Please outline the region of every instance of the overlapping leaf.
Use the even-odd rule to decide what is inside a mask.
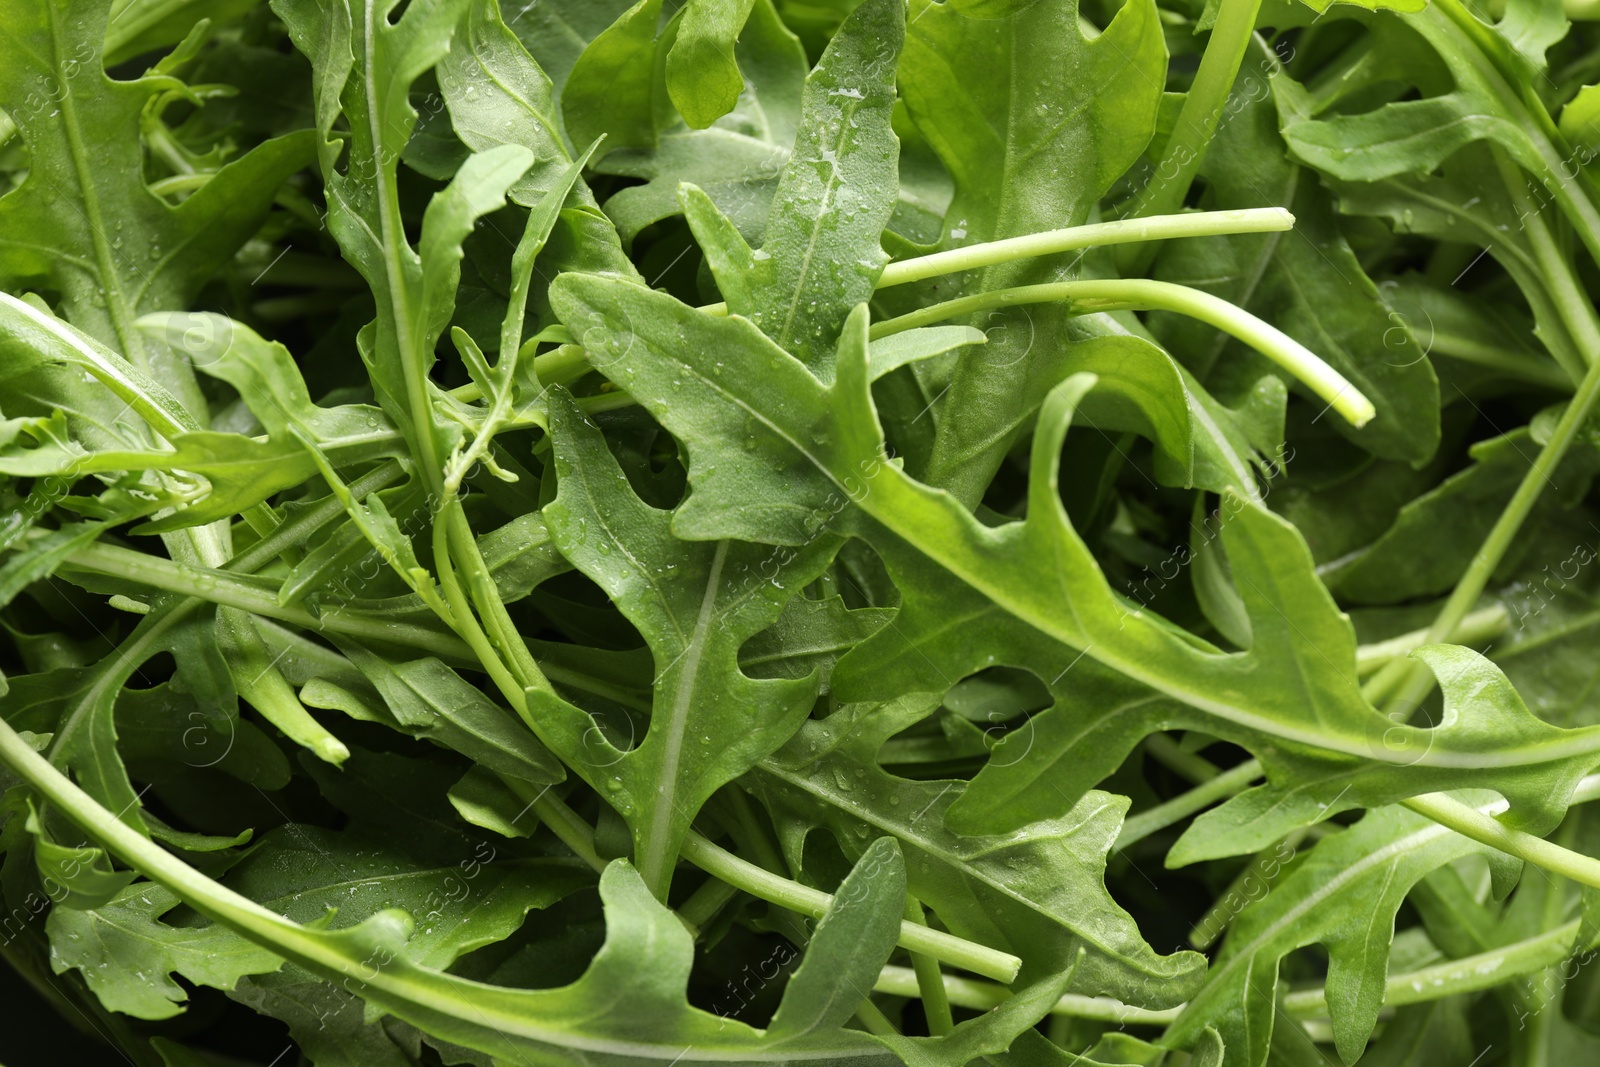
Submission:
[[[671,514],[651,508],[634,494],[598,432],[567,399],[551,402],[561,488],[545,513],[555,543],[573,564],[601,585],[650,644],[656,669],[650,724],[642,739],[609,738],[585,712],[551,695],[529,692],[534,716],[544,721],[558,752],[606,796],[632,829],[636,862],[647,881],[662,896],[688,826],[707,797],[785,742],[810,710],[819,685],[817,676],[751,679],[739,668],[738,653],[747,640],[776,621],[785,604],[827,564],[836,542],[827,537],[795,553],[727,541],[695,543],[679,541],[670,531]]]
[[[866,536],[888,546],[891,571],[910,603],[942,606],[896,620],[895,633],[920,661],[919,645],[948,629],[947,604],[985,600],[1003,614],[1206,716],[1215,732],[1248,731],[1282,751],[1328,761],[1312,787],[1298,782],[1296,808],[1266,802],[1223,834],[1225,850],[1260,847],[1295,825],[1329,814],[1346,790],[1346,775],[1374,767],[1398,797],[1468,780],[1471,770],[1515,799],[1514,814],[1527,825],[1548,828],[1558,818],[1576,780],[1596,763],[1593,734],[1546,732],[1511,695],[1492,712],[1518,724],[1516,741],[1508,745],[1488,727],[1487,708],[1478,708],[1436,731],[1390,722],[1367,702],[1356,683],[1354,633],[1316,576],[1303,542],[1291,526],[1256,504],[1237,499],[1222,537],[1251,626],[1251,648],[1238,654],[1217,651],[1114,593],[1071,525],[1057,497],[1056,470],[1067,418],[1095,381],[1088,375],[1068,379],[1051,394],[1035,438],[1028,520],[985,528],[949,496],[914,482],[886,461],[866,385],[866,322],[859,313],[846,328],[837,383],[829,389],[740,320],[715,320],[666,298],[597,278],[559,279],[552,296],[571,327],[606,338],[597,355],[615,378],[650,396],[670,392],[663,379],[698,380],[707,386],[688,403],[655,407],[664,424],[691,441],[691,493],[673,524],[685,535],[803,540],[803,516],[841,488],[856,502]],[[735,505],[738,483],[759,456],[768,484],[784,484],[789,492],[754,514]],[[1266,795],[1260,792],[1228,809],[1231,820]],[[1040,672],[1051,678],[1072,662],[1064,650],[1058,665]],[[738,471],[719,476],[734,454],[743,456]],[[911,546],[896,568],[895,541]]]

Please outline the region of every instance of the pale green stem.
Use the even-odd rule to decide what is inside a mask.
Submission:
[[[1544,933],[1504,947],[1387,977],[1383,1006],[1393,1008],[1491,988],[1521,976],[1537,973],[1575,955],[1580,920],[1573,920]],[[1125,1025],[1166,1025],[1181,1013],[1183,1006],[1158,1011],[1136,1007],[1108,998],[1066,994],[1050,1009],[1052,1014]],[[997,1006],[1012,994],[1005,987],[979,980],[945,974],[942,982],[950,1004],[983,1012]],[[878,993],[915,998],[921,993],[917,977],[911,969],[893,965],[884,967],[873,989]],[[1283,1010],[1298,1018],[1324,1016],[1329,1012],[1323,987],[1290,992],[1284,997]]]
[[[698,888],[677,909],[680,918],[698,939],[705,925],[739,894],[739,889],[714,877],[708,877],[705,883]]]
[[[1430,331],[1428,356],[1444,357],[1486,368],[1538,387],[1565,393],[1582,374],[1581,365],[1574,374],[1567,371],[1563,362],[1549,361],[1537,356],[1513,355],[1492,340],[1444,332],[1436,326]],[[1552,347],[1551,356],[1557,355]]]
[[[215,175],[211,172],[201,172],[175,175],[150,183],[149,188],[150,192],[161,198],[175,197],[181,194],[192,193],[210,182]]]
[[[26,744],[4,719],[0,719],[0,759],[98,844],[136,870],[173,890],[179,897],[202,914],[283,955],[335,974],[349,970],[349,959],[306,938],[302,927],[215,881],[124,824]]]
[[[468,645],[443,632],[407,622],[379,619],[332,608],[316,616],[301,608],[280,606],[273,592],[228,571],[196,567],[116,546],[96,542],[70,555],[65,562],[86,571],[120,577],[151,587],[274,618],[307,630],[340,633],[367,640],[421,648],[458,662],[476,662]]]
[[[1050,1010],[1052,1014],[1117,1024],[1140,1025],[1165,1025],[1177,1017],[1180,1009],[1151,1010],[1123,1003],[1112,998],[1064,994]],[[950,1004],[980,1011],[989,1011],[1013,995],[1005,986],[986,981],[948,974],[942,977],[943,990]],[[920,997],[922,990],[917,974],[910,968],[890,965],[883,968],[874,987],[875,992],[911,998]]]
[[[1355,427],[1363,426],[1375,416],[1374,406],[1346,378],[1300,343],[1254,315],[1212,294],[1172,283],[1142,279],[1119,279],[1058,282],[1004,289],[958,298],[874,324],[869,335],[874,339],[993,308],[1040,303],[1067,303],[1073,311],[1085,313],[1114,310],[1161,310],[1186,315],[1224,331],[1271,359],[1308,387]]]
[[[881,289],[1012,261],[1092,247],[1177,238],[1286,231],[1293,227],[1294,217],[1287,209],[1267,208],[1154,215],[1136,219],[1088,224],[977,244],[892,263],[885,267],[876,286]]]
[[[910,954],[930,1034],[936,1037],[948,1033],[954,1028],[953,1016],[943,981],[939,961],[925,954],[914,952]],[[908,893],[906,900],[906,920],[920,926],[928,926],[926,917],[920,902]]]
[[[544,823],[574,854],[596,871],[603,871],[608,862],[597,853],[594,841],[594,830],[579,816],[547,788],[541,787],[539,793],[530,801],[535,812]],[[515,792],[522,788],[508,781]]]
[[[1154,174],[1135,208],[1139,215],[1164,214],[1176,210],[1184,200],[1216,130],[1253,35],[1261,0],[1221,0],[1205,51]]]
[[[1187,750],[1165,733],[1153,733],[1144,740],[1145,752],[1164,766],[1193,783],[1207,782],[1222,771],[1218,766],[1197,753]]]
[[[1574,943],[1581,921],[1575,919],[1535,937],[1500,948],[1388,977],[1385,984],[1384,1007],[1398,1007],[1491,988],[1521,976],[1537,973],[1574,955]],[[1327,1015],[1328,1009],[1324,988],[1293,991],[1284,997],[1283,1007],[1289,1014],[1301,1017]]]
[[[525,693],[484,630],[467,599],[459,581],[448,547],[449,533],[443,512],[435,510],[432,534],[433,550],[440,589],[449,612],[448,617],[435,610],[471,649],[474,657],[520,717],[532,728]]]
[[[1237,793],[1261,776],[1261,767],[1258,761],[1251,760],[1228,770],[1184,793],[1127,819],[1113,847],[1121,850],[1207,807],[1219,800]]]
[[[1358,646],[1356,656],[1356,667],[1358,675],[1367,675],[1391,661],[1404,658],[1417,648],[1429,642],[1430,630],[1417,629],[1384,641]],[[1468,645],[1479,644],[1502,634],[1510,621],[1504,606],[1495,605],[1467,614],[1446,639],[1452,643]]]
[[[1504,104],[1515,126],[1529,134],[1528,140],[1545,172],[1538,174],[1572,224],[1575,233],[1596,263],[1600,265],[1600,204],[1592,180],[1579,168],[1574,168],[1556,144],[1562,138],[1534,86],[1534,81],[1517,70],[1501,69],[1499,57],[1504,54],[1503,41],[1458,0],[1436,0],[1421,17],[1446,19],[1456,40],[1451,42],[1491,86],[1496,98]],[[1585,355],[1592,363],[1597,353],[1591,352]]]
[[[1491,814],[1468,806],[1443,793],[1430,793],[1402,800],[1403,805],[1464,836],[1590,887],[1600,888],[1600,861],[1523,831],[1508,828]],[[1583,803],[1600,797],[1600,775],[1591,775],[1581,780],[1571,799],[1570,804]]]
[[[324,525],[345,512],[344,506],[336,496],[330,495],[293,518],[275,526],[273,531],[225,565],[225,570],[242,573],[253,572],[284,553],[287,549],[298,546]],[[352,499],[361,500],[370,494],[398,482],[405,471],[397,461],[389,460],[349,484]]]
[[[888,1018],[868,999],[863,999],[856,1009],[854,1015],[868,1032],[880,1036],[898,1036],[899,1032]]]
[[[779,876],[728,852],[691,830],[681,850],[682,857],[709,873],[756,897],[798,913],[820,919],[826,914],[833,898],[828,894]],[[899,945],[909,951],[927,954],[943,962],[1008,984],[1015,980],[1022,963],[1018,957],[911,922],[902,922]]]
[[[1203,212],[1187,212],[1063,228],[967,246],[891,263],[884,268],[876,287],[880,289],[947,274],[1082,248],[1175,238],[1285,231],[1293,227],[1294,216],[1285,209],[1276,207]],[[702,306],[704,312],[720,315],[728,313],[725,302]]]
[[[1491,146],[1490,150],[1512,201],[1517,210],[1522,230],[1526,235],[1548,292],[1585,363],[1593,362],[1600,351],[1600,322],[1565,254],[1558,246],[1539,208],[1528,194],[1522,169],[1509,159],[1501,148]]]
[[[438,518],[445,525],[452,556],[461,563],[472,601],[483,618],[483,628],[517,684],[517,698],[513,703],[514,708],[525,701],[524,691],[532,687],[548,693],[550,687],[505,607],[458,498],[451,497]]]
[[[1482,593],[1545,488],[1587,420],[1600,394],[1600,359],[1590,363],[1576,393],[1558,421],[1547,444],[1541,450],[1427,632],[1425,643],[1442,642],[1459,627]],[[1404,722],[1432,688],[1435,679],[1425,666],[1408,659],[1394,659],[1368,681],[1362,691],[1372,700],[1394,692],[1384,711],[1396,722]]]
[[[533,358],[533,368],[540,383],[544,385],[567,384],[584,375],[589,369],[582,346],[563,344],[554,350]],[[483,397],[482,387],[474,381],[447,391],[453,399],[469,404]],[[585,398],[580,398],[580,407]]]
[[[367,945],[329,937],[326,932],[309,930],[210,878],[123,823],[25,743],[7,722],[0,718],[0,760],[116,859],[166,887],[198,912],[274,953],[335,981],[411,1021],[456,1017],[475,990],[498,991],[497,987],[418,968],[392,969]],[[477,1013],[484,1027],[514,1038],[548,1039],[548,1033],[536,1023],[500,1007],[482,1004]]]

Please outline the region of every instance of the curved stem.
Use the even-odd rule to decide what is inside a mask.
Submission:
[[[1052,1014],[1102,1022],[1129,1025],[1165,1025],[1178,1016],[1179,1008],[1156,1010],[1137,1007],[1106,997],[1094,997],[1077,994],[1064,994],[1050,1010]],[[942,986],[949,1003],[982,1012],[996,1007],[1013,994],[1006,987],[990,982],[952,975],[943,975]],[[915,998],[922,994],[916,973],[908,968],[890,965],[883,968],[873,991],[896,996]]]
[[[433,547],[438,580],[450,616],[442,618],[471,649],[474,657],[520,717],[530,725],[525,693],[482,627],[463,591],[448,549],[448,531],[442,512],[435,512],[432,534]]]
[[[1183,314],[1210,324],[1247,344],[1288,371],[1355,426],[1363,426],[1375,416],[1373,404],[1334,368],[1283,332],[1241,308],[1201,290],[1171,283],[1144,279],[1070,281],[1009,288],[958,298],[873,324],[870,336],[875,339],[988,309],[1038,303],[1067,302],[1075,312],[1087,313],[1114,310],[1162,310]]]
[[[1402,659],[1417,648],[1430,642],[1428,629],[1418,629],[1383,641],[1357,646],[1356,667],[1358,675],[1368,675],[1394,660]],[[1478,644],[1496,637],[1504,632],[1510,620],[1506,609],[1501,605],[1495,604],[1466,615],[1445,639],[1452,643],[1468,645]]]
[[[1162,214],[1140,218],[1082,225],[956,248],[887,265],[876,286],[880,289],[1016,260],[1091,247],[1189,237],[1287,231],[1293,227],[1295,217],[1284,208],[1267,208]]]
[[[1194,784],[1204,783],[1222,772],[1221,768],[1196,752],[1184,748],[1165,732],[1150,734],[1145,740],[1143,746],[1145,753],[1170,770]]]
[[[447,597],[453,597],[450,610],[462,619],[457,628],[468,644],[494,659],[494,664],[483,664],[513,707],[526,715],[526,689],[534,688],[549,692],[550,684],[544,676],[501,598],[461,504],[461,499],[452,494],[434,516],[434,553]],[[461,596],[461,586],[453,570],[459,565],[467,581],[467,597]],[[482,623],[471,612],[476,607]]]
[[[542,788],[539,794],[529,802],[537,815],[571,851],[596,871],[602,871],[609,862],[600,857],[595,847],[595,832],[590,826],[547,788]],[[507,784],[515,791],[519,788],[514,779],[507,779]]]
[[[776,875],[728,852],[691,830],[681,850],[681,856],[708,873],[733,885],[756,897],[814,918],[822,918],[833,900],[830,895]],[[947,963],[1008,984],[1015,980],[1022,963],[1018,957],[910,922],[902,922],[899,944],[910,951],[923,953]]]
[[[1547,444],[1540,452],[1426,634],[1425,644],[1443,641],[1460,625],[1480,596],[1544,489],[1554,484],[1551,478],[1600,398],[1600,360],[1592,361],[1577,391],[1562,414]],[[1406,658],[1391,661],[1362,687],[1370,700],[1394,692],[1385,710],[1397,723],[1406,720],[1434,685],[1433,675],[1424,665]]]
[[[1063,228],[972,245],[888,264],[880,276],[875,288],[882,289],[942,275],[1082,248],[1157,241],[1176,238],[1278,232],[1293,228],[1294,215],[1282,207],[1197,212],[1181,212]],[[698,308],[709,314],[726,315],[727,305],[719,302]],[[465,399],[458,388],[452,395]]]
[[[1600,322],[1567,257],[1558,246],[1540,211],[1528,194],[1523,172],[1500,147],[1491,146],[1490,150],[1518,215],[1552,302],[1585,363],[1593,362],[1600,353]]]
[[[1516,125],[1529,133],[1532,146],[1545,172],[1538,174],[1572,224],[1576,234],[1596,263],[1600,265],[1600,192],[1581,166],[1568,173],[1573,156],[1530,80],[1521,71],[1503,66],[1498,57],[1503,54],[1503,41],[1459,0],[1437,0],[1415,18],[1441,20],[1454,40],[1450,42],[1494,89],[1495,96],[1505,104]]]
[[[482,556],[459,499],[453,497],[442,510],[440,517],[445,525],[450,555],[460,565],[467,579],[467,589],[472,603],[483,618],[484,630],[518,685],[517,700],[525,700],[523,691],[531,687],[549,692],[550,686],[508,613],[487,565]]]

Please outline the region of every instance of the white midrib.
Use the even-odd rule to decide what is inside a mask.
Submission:
[[[656,796],[650,799],[650,815],[639,857],[639,870],[647,885],[660,896],[665,891],[669,870],[668,850],[671,840],[684,745],[697,675],[704,653],[707,633],[715,616],[720,579],[729,545],[727,540],[717,544],[706,583],[706,587],[666,718],[659,725],[663,732]]]

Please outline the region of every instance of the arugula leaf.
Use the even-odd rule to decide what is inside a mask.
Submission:
[[[735,107],[702,129],[673,124],[659,130],[652,146],[619,148],[604,155],[597,167],[606,173],[642,179],[643,184],[620,189],[606,199],[605,208],[624,238],[631,241],[646,226],[679,213],[678,186],[686,181],[701,187],[732,220],[747,241],[759,240],[775,188],[800,125],[800,101],[808,68],[804,50],[780,18],[771,0],[756,0],[735,46],[735,57],[746,81]]]
[[[1356,826],[1319,844],[1260,904],[1244,909],[1219,956],[1216,969],[1168,1033],[1170,1038],[1181,1043],[1193,1034],[1197,1019],[1215,1020],[1227,1048],[1245,1064],[1266,1063],[1276,1010],[1273,999],[1278,960],[1288,949],[1312,941],[1322,941],[1329,953],[1327,1000],[1334,1022],[1335,1041],[1342,1060],[1348,1063],[1359,1057],[1376,1022],[1381,1001],[1395,914],[1410,887],[1431,871],[1481,847],[1410,811],[1378,808],[1368,813]]]
[[[564,85],[562,105],[566,128],[575,144],[605,138],[613,149],[651,147],[655,145],[658,80],[656,76],[658,24],[662,13],[662,0],[639,0],[604,31],[594,38],[581,53]]]
[[[288,1027],[288,1058],[335,1063],[1233,1064],[1586,1063],[1597,1018],[1583,961],[1600,931],[1600,705],[1595,684],[1600,204],[1594,185],[1596,38],[1580,12],[1539,0],[1356,4],[901,0],[337,0],[0,0],[0,630],[0,959],[49,1003],[29,1032],[65,1062],[85,1058],[57,1019],[88,1027],[128,1062],[190,1066],[236,1055],[239,1034]]]
[[[786,558],[758,545],[678,542],[669,531],[670,515],[647,506],[634,495],[595,428],[559,393],[551,405],[560,490],[545,510],[553,540],[571,562],[601,585],[650,644],[656,670],[650,727],[641,740],[611,739],[586,713],[552,695],[530,693],[533,715],[543,721],[559,754],[599,790],[630,825],[639,874],[658,896],[665,897],[676,855],[696,813],[712,793],[781,745],[811,708],[818,686],[817,677],[749,679],[740,669],[737,654],[746,641],[775,621],[785,602],[821,570],[833,546],[823,543]]]
[[[1101,870],[1124,809],[1118,799],[1093,791],[1061,818],[1033,823],[1019,833],[967,838],[943,828],[945,811],[961,797],[961,786],[951,782],[913,782],[891,776],[876,764],[875,754],[886,740],[929,712],[927,700],[908,699],[885,705],[846,705],[825,720],[806,724],[789,746],[761,764],[750,785],[782,819],[786,848],[798,868],[807,833],[818,824],[828,827],[846,850],[863,851],[883,833],[898,839],[906,860],[910,892],[936,910],[954,932],[1012,948],[1045,974],[1070,970],[1075,988],[1164,1007],[1183,999],[1203,976],[1203,960],[1189,952],[1160,957],[1146,944],[1127,915],[1102,891]],[[1050,873],[1035,880],[1017,877],[1019,869]]]
[[[1284,757],[1320,749],[1331,762],[1293,809],[1266,803],[1211,847],[1258,848],[1305,820],[1321,817],[1344,799],[1350,770],[1369,768],[1386,803],[1425,790],[1430,771],[1459,784],[1474,765],[1515,796],[1518,818],[1547,829],[1559,818],[1572,784],[1593,763],[1586,732],[1571,735],[1572,751],[1523,735],[1518,788],[1508,783],[1500,740],[1464,724],[1432,731],[1387,720],[1364,698],[1356,681],[1354,633],[1317,578],[1300,535],[1258,504],[1235,498],[1222,538],[1251,626],[1251,646],[1245,653],[1225,654],[1115,594],[1058,502],[1057,459],[1071,412],[1096,383],[1089,374],[1069,378],[1050,394],[1035,437],[1028,520],[990,529],[948,496],[915,482],[886,462],[866,386],[866,322],[859,312],[846,329],[836,385],[828,389],[786,356],[762,354],[772,347],[741,322],[712,320],[665,297],[600,279],[569,277],[557,283],[553,297],[575,330],[603,332],[612,373],[635,388],[642,378],[692,375],[712,387],[685,406],[656,409],[664,423],[695,441],[718,445],[717,432],[753,438],[754,453],[791,486],[790,497],[756,513],[732,505],[753,457],[729,477],[716,475],[723,457],[704,449],[690,456],[691,495],[674,518],[674,529],[685,535],[757,537],[803,543],[806,499],[820,504],[830,482],[872,522],[859,528],[887,555],[892,575],[903,589],[926,585],[939,590],[908,602],[893,631],[925,679],[933,658],[922,648],[947,630],[950,603],[988,603],[1000,614],[1204,714],[1209,732],[1254,734]],[[696,327],[719,343],[681,347]],[[1143,724],[1126,724],[1126,752]],[[1062,654],[1050,675],[1070,665],[1073,656]],[[896,563],[897,542],[910,547]],[[714,357],[726,370],[704,367]]]
[[[734,54],[734,46],[756,0],[692,0],[686,7],[666,61],[667,86],[674,106],[692,129],[704,129],[734,107],[745,84]]]
[[[61,294],[64,316],[98,338],[113,343],[135,364],[150,369],[192,408],[197,397],[186,371],[157,355],[147,355],[133,324],[137,314],[186,305],[259,225],[283,179],[307,163],[312,144],[304,131],[268,141],[218,170],[176,207],[167,203],[145,183],[139,116],[156,94],[184,90],[171,74],[153,73],[127,82],[106,76],[102,46],[111,2],[79,3],[53,0],[44,4],[13,3],[4,12],[9,31],[0,49],[5,71],[0,91],[33,159],[27,180],[0,200],[0,274],[8,287],[45,282]]]
[[[178,1013],[188,993],[170,977],[175,972],[190,982],[230,990],[244,975],[274,971],[283,964],[280,956],[240,938],[230,930],[214,926],[188,929],[163,923],[161,918],[180,904],[178,896],[163,886],[142,883],[123,888],[109,903],[93,910],[53,909],[49,921],[53,941],[63,946],[55,959],[59,974],[76,967],[107,1009],[146,1019],[164,1019]]]

